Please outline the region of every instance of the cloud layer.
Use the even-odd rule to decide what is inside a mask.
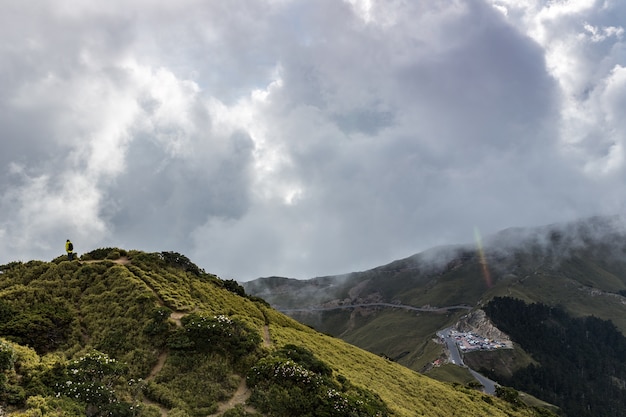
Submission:
[[[210,2],[188,0],[176,2],[139,0],[98,3],[73,0],[53,2],[7,0],[0,15],[0,261],[50,259],[62,253],[65,238],[72,238],[79,254],[104,245],[151,251],[174,250],[185,254],[209,272],[240,281],[273,274],[302,278],[367,269],[440,244],[471,242],[476,227],[485,235],[510,226],[537,225],[592,215],[622,213],[625,201],[626,80],[625,3],[615,0],[471,0],[467,1],[285,0]]]

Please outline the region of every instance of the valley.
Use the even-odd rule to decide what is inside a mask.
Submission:
[[[554,336],[566,341],[569,322],[592,317],[620,332],[611,336],[620,339],[626,334],[626,231],[619,217],[595,217],[573,222],[526,229],[509,229],[485,238],[480,256],[477,247],[469,244],[451,245],[431,249],[369,270],[302,280],[279,277],[262,278],[243,284],[247,292],[263,298],[276,308],[307,325],[442,381],[472,384],[472,372],[477,371],[500,383],[515,384],[524,372],[547,369],[548,352],[538,349]],[[504,297],[524,303],[530,311],[539,311],[537,306],[558,307],[567,318],[559,322],[511,313],[506,327],[493,323],[491,316],[497,313],[493,308],[492,301]],[[530,335],[511,337],[508,331],[533,328],[535,326],[555,326],[554,334],[544,340]],[[541,385],[534,388],[540,398],[551,403],[574,404],[559,393],[551,393],[551,386]],[[587,399],[589,408],[620,407],[622,394],[614,393],[613,398]],[[578,371],[579,375],[587,375],[587,360],[579,359],[577,363],[568,363],[561,371],[566,373]],[[441,339],[441,334],[451,329],[458,332],[460,346],[454,337]],[[586,339],[574,338],[570,343],[586,352]],[[626,360],[615,359],[614,370],[620,375]],[[626,386],[621,376],[614,376],[616,386]],[[541,384],[548,384],[548,376],[541,376]],[[462,372],[447,367],[460,364]],[[601,389],[610,392],[613,388],[607,386]]]

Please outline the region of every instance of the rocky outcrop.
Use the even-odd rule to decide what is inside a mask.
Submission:
[[[473,311],[462,317],[456,325],[457,330],[461,332],[471,332],[486,338],[503,342],[510,342],[509,336],[495,327],[486,315],[484,311],[480,309]]]

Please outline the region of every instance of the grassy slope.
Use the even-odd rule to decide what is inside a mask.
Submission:
[[[271,326],[272,337],[276,344],[280,345],[298,340],[315,352],[316,355],[329,364],[338,373],[345,376],[356,384],[373,390],[387,403],[397,416],[418,416],[447,417],[453,415],[461,415],[469,417],[502,416],[517,416],[532,415],[526,410],[511,410],[508,405],[494,398],[490,398],[493,404],[486,403],[484,395],[479,392],[460,387],[456,388],[450,385],[439,382],[410,370],[405,367],[354,347],[338,339],[321,335],[307,328],[297,329],[293,327]]]
[[[509,405],[491,397],[487,403],[484,396],[478,392],[443,384],[334,338],[322,335],[286,316],[262,304],[236,295],[219,287],[214,279],[202,280],[177,268],[161,264],[147,254],[135,253],[132,264],[127,266],[116,265],[109,261],[93,264],[83,264],[58,260],[54,263],[33,262],[18,266],[0,276],[0,299],[26,305],[39,301],[61,300],[68,305],[73,314],[70,335],[54,358],[77,356],[88,344],[131,364],[131,374],[145,378],[157,362],[159,349],[142,331],[147,323],[152,309],[164,305],[176,311],[223,314],[243,320],[263,334],[264,326],[269,323],[273,349],[291,343],[306,346],[336,371],[356,384],[376,392],[398,416],[522,416],[531,415],[528,411],[511,409]],[[174,360],[170,355],[163,372],[176,372]],[[227,384],[226,391],[215,395],[231,396],[236,384]],[[42,356],[42,361],[50,360],[50,355]]]
[[[222,300],[218,304],[219,308],[229,310],[244,317],[253,318],[252,322],[262,331],[262,316],[269,323],[272,342],[274,348],[293,343],[303,345],[310,349],[323,361],[329,363],[336,372],[346,377],[355,384],[368,388],[377,393],[398,416],[447,416],[461,414],[469,417],[476,416],[517,416],[532,415],[522,411],[512,412],[507,404],[496,400],[497,408],[485,403],[481,394],[475,391],[462,389],[460,391],[358,348],[339,339],[323,335],[276,311],[245,300],[243,305],[238,305],[242,300],[238,299],[236,304]],[[209,299],[214,300],[205,307],[215,309],[218,295],[213,289],[208,288],[198,294],[205,294],[199,298],[198,307],[204,307],[204,303]],[[161,285],[161,291],[167,293],[167,288]],[[178,291],[185,295],[185,291],[179,287]],[[246,307],[245,312],[239,311],[242,306]],[[226,299],[233,297],[229,294],[225,293]]]
[[[511,296],[530,303],[535,302],[562,306],[573,316],[593,316],[612,321],[626,336],[626,298],[617,293],[626,289],[626,263],[624,238],[602,241],[594,241],[584,248],[571,249],[564,245],[551,247],[527,246],[524,250],[487,254],[488,264],[492,285],[488,287],[477,255],[463,252],[458,260],[436,269],[421,268],[413,259],[402,260],[367,272],[351,274],[349,279],[339,279],[336,286],[331,287],[326,276],[324,283],[333,289],[333,293],[323,297],[323,286],[317,286],[315,303],[321,299],[330,300],[337,294],[347,294],[361,281],[359,296],[366,300],[368,294],[379,293],[386,302],[396,301],[413,306],[446,306],[460,304],[479,306],[495,296]],[[376,354],[382,354],[413,370],[419,371],[442,354],[441,346],[432,344],[431,340],[437,330],[453,324],[464,311],[445,317],[437,317],[427,314],[413,315],[393,309],[374,308],[375,313],[359,315],[350,310],[292,315],[304,323]],[[508,350],[501,359],[478,354],[472,364],[477,369],[483,366],[501,366],[503,372],[526,365],[530,359]],[[443,380],[465,384],[465,376],[447,373],[435,368],[427,375]],[[290,292],[283,286],[282,303],[306,307],[312,298],[289,299]],[[311,284],[304,282],[293,282],[297,286],[305,287]]]

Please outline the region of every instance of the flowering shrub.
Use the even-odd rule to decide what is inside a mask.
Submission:
[[[152,338],[153,343],[160,347],[164,345],[166,341],[170,327],[168,320],[171,314],[172,310],[166,307],[158,307],[153,309],[150,320],[143,329],[144,333]]]
[[[248,375],[248,381],[252,386],[265,381],[273,380],[275,383],[283,385],[299,385],[304,388],[319,387],[322,383],[322,377],[319,375],[288,359],[271,356],[260,360],[250,371]]]
[[[182,319],[183,326],[182,333],[175,334],[170,338],[169,347],[176,349],[189,349],[204,352],[218,352],[237,359],[254,352],[261,342],[261,336],[243,322],[223,315],[217,315],[210,317],[193,314],[187,316]]]
[[[127,371],[126,366],[100,352],[95,350],[78,359],[70,362],[66,368],[66,379],[56,385],[57,397],[67,397],[85,404],[87,416],[116,416],[133,415],[133,406],[119,402],[114,388],[123,384],[122,377]]]
[[[14,365],[16,356],[15,352],[12,346],[4,341],[0,340],[0,393],[4,393],[6,390],[7,375],[6,377],[5,372],[6,371],[12,370]],[[4,395],[0,395],[0,398],[4,397]]]
[[[289,345],[260,360],[251,369],[247,377],[248,384],[253,388],[250,402],[261,411],[276,416],[285,416],[346,417],[385,416],[389,414],[386,406],[377,396],[365,390],[351,386],[344,377],[341,384],[333,379],[330,367],[317,359],[312,353],[301,347]]]
[[[0,372],[12,369],[15,362],[15,352],[12,346],[8,343],[4,341],[0,340]]]

